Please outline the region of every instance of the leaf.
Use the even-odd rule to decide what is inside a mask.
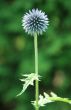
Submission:
[[[22,91],[16,96],[20,96],[24,91],[25,93],[25,91],[29,85],[34,85],[34,80],[39,80],[39,78],[40,76],[34,73],[30,73],[32,74],[28,74],[22,75],[27,78],[19,79],[23,82],[24,82]]]
[[[71,104],[71,100],[70,100],[67,98],[58,97],[57,94],[56,94],[52,92],[51,92],[49,96],[48,94],[44,92],[44,96],[43,97],[40,93],[39,97],[39,101],[38,102],[40,108],[40,106],[44,106],[48,103],[55,102],[55,101],[59,101]],[[36,101],[32,101],[32,103],[35,107],[36,104]],[[50,95],[51,95],[51,96],[50,97]]]

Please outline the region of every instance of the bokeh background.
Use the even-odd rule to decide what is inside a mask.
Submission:
[[[22,27],[22,18],[25,12],[32,9],[33,8],[37,8],[42,10],[48,15],[49,21],[49,25],[47,30],[43,35],[38,37],[39,58],[39,73],[42,77],[42,81],[40,83],[40,92],[42,95],[44,91],[48,93],[48,94],[52,91],[58,94],[59,96],[71,98],[71,0],[0,0],[0,110],[34,110],[33,106],[31,105],[30,101],[34,100],[34,91],[35,93],[34,87],[30,86],[21,96],[17,97],[16,96],[22,89],[22,82],[20,82],[19,78],[21,78],[21,75],[26,73],[29,74],[34,71],[34,50],[33,37],[27,35],[24,31]],[[44,110],[71,110],[71,105],[64,103],[59,102],[55,102],[55,103],[48,104],[44,107],[39,109]]]

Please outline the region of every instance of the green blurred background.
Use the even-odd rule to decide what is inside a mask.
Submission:
[[[42,81],[40,83],[40,92],[42,95],[44,91],[48,93],[48,94],[52,91],[58,94],[59,96],[71,98],[71,0],[0,0],[0,110],[34,110],[33,106],[31,105],[30,101],[34,100],[34,87],[30,86],[21,96],[17,97],[16,96],[22,89],[22,82],[20,82],[19,78],[21,78],[22,73],[25,74],[25,73],[29,74],[34,71],[34,50],[33,37],[27,35],[24,31],[22,27],[22,18],[24,14],[24,13],[33,8],[37,8],[43,10],[48,15],[49,21],[49,25],[47,30],[43,35],[38,37],[39,58],[39,73],[42,77]],[[39,109],[44,110],[71,110],[71,105],[65,103],[58,102],[54,103],[48,104],[44,107]]]

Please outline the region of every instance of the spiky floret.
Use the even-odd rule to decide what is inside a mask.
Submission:
[[[39,35],[40,33],[41,35],[43,31],[45,31],[48,25],[48,18],[46,14],[45,16],[45,13],[40,10],[36,9],[33,9],[27,13],[23,16],[22,25],[24,30],[29,34],[34,35],[35,33]]]

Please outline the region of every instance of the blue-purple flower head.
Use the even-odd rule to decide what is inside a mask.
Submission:
[[[23,21],[22,25],[24,29],[28,34],[32,35],[36,34],[35,33],[39,35],[40,34],[41,34],[47,29],[48,23],[48,18],[46,14],[45,16],[45,13],[40,10],[36,9],[33,9],[27,13],[23,16],[23,18],[22,23]]]

